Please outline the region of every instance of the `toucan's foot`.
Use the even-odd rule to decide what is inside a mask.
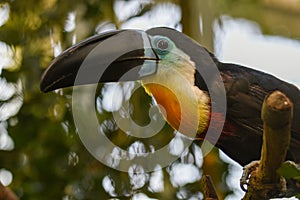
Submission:
[[[248,183],[252,172],[256,170],[258,168],[260,161],[253,161],[247,165],[243,167],[243,172],[242,176],[240,180],[240,185],[241,189],[245,192],[247,192],[247,187],[244,186],[248,186]]]

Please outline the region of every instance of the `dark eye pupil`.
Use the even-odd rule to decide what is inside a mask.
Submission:
[[[163,40],[159,40],[157,44],[158,48],[162,50],[164,50],[168,49],[169,45],[167,41],[162,39]]]

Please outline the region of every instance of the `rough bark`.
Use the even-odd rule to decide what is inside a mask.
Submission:
[[[278,195],[286,189],[284,179],[280,177],[277,171],[285,160],[287,151],[290,141],[293,104],[284,94],[278,91],[275,91],[266,97],[262,109],[262,118],[264,123],[263,144],[260,162],[258,169],[252,172],[249,182],[248,190],[243,199],[246,200],[256,200],[269,199]]]

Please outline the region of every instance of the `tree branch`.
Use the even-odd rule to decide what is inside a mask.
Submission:
[[[203,193],[204,197],[205,200],[218,200],[217,192],[216,191],[214,185],[210,176],[208,175],[203,175],[200,182],[200,186]]]
[[[3,186],[1,182],[0,183],[0,200],[18,200],[18,197],[9,189]]]
[[[263,144],[260,163],[258,169],[252,172],[249,182],[248,190],[243,200],[269,199],[277,196],[285,190],[285,181],[279,175],[277,171],[285,160],[288,147],[290,142],[292,113],[293,109],[293,105],[286,95],[279,91],[275,91],[266,97],[262,107],[262,119],[264,123]]]

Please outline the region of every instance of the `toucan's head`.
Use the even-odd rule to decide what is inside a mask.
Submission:
[[[187,135],[192,134],[196,124],[197,133],[203,133],[209,125],[210,111],[214,112],[214,107],[210,107],[210,102],[219,99],[220,95],[224,94],[224,90],[218,90],[221,80],[216,67],[216,61],[209,52],[193,40],[182,33],[170,28],[153,28],[146,31],[132,30],[125,30],[113,31],[91,37],[73,46],[65,51],[54,60],[43,75],[40,86],[42,91],[46,92],[65,87],[78,85],[109,82],[130,81],[141,80],[146,92],[154,97],[157,103],[164,108],[163,113],[166,119],[172,127]],[[212,92],[207,88],[213,88]]]
[[[46,92],[61,88],[77,85],[106,82],[129,81],[139,80],[145,77],[153,75],[158,71],[159,64],[164,63],[160,66],[167,66],[169,62],[174,64],[187,61],[194,64],[193,65],[201,67],[204,72],[209,71],[209,65],[213,64],[210,54],[202,47],[185,35],[173,29],[167,28],[153,28],[146,31],[132,30],[125,30],[113,31],[91,37],[71,47],[55,58],[42,76],[40,87],[43,92]],[[206,87],[200,75],[197,79],[199,85]]]

